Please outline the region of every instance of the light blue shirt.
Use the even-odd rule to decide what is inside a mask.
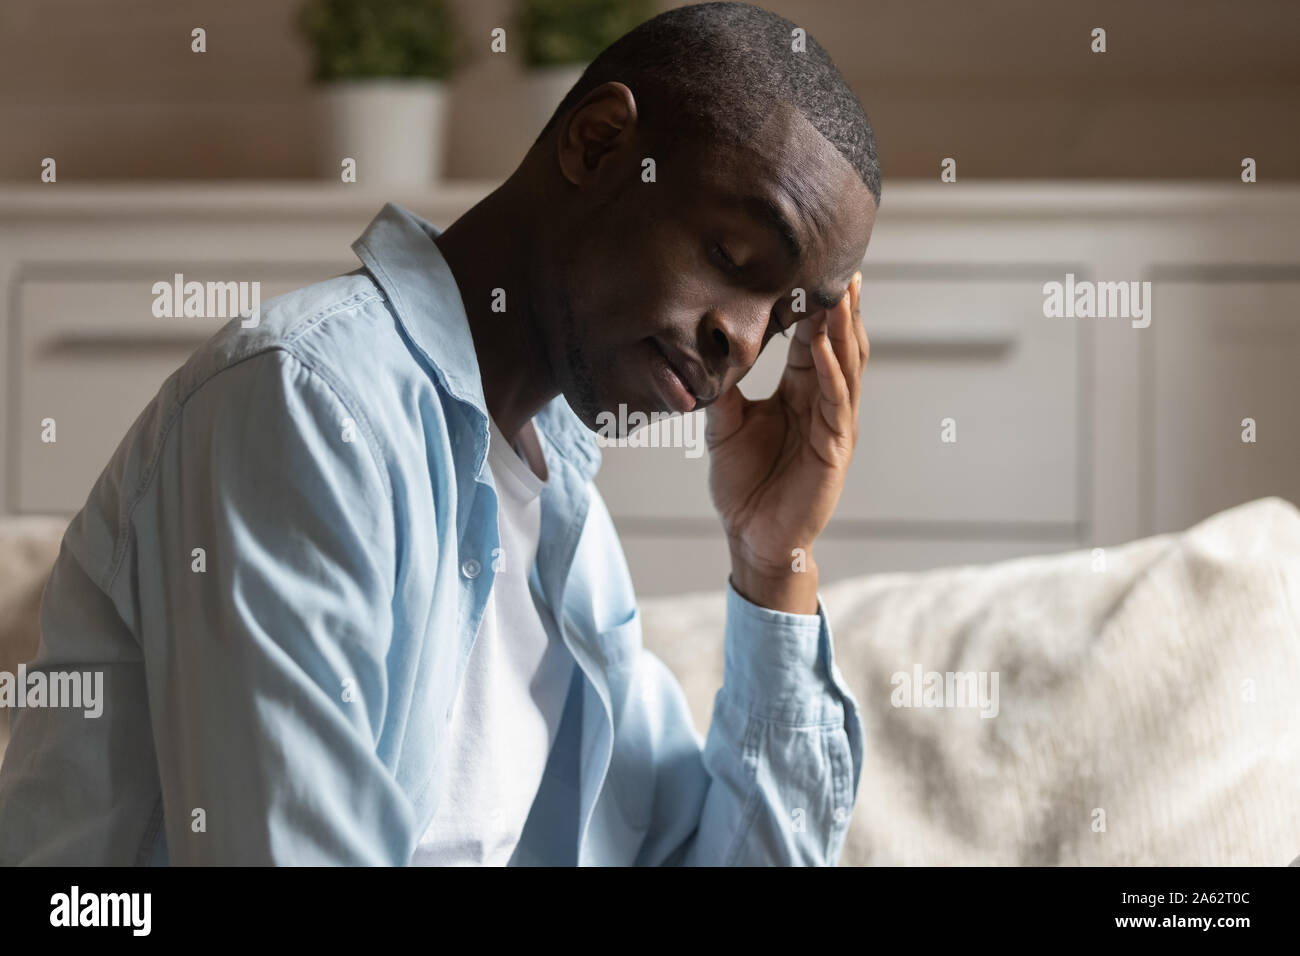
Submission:
[[[389,203],[353,245],[365,268],[268,301],[254,328],[234,319],[170,376],[133,425],[68,529],[43,598],[39,654],[29,671],[103,670],[105,706],[96,720],[79,709],[19,708],[0,778],[0,864],[406,864],[436,810],[450,711],[493,583],[498,501],[485,459],[490,429],[467,314],[431,224]],[[681,685],[643,645],[633,587],[610,516],[591,480],[600,462],[596,439],[559,396],[534,419],[551,472],[542,496],[541,545],[531,580],[576,661],[559,732],[512,862],[519,865],[834,864],[843,846],[862,768],[862,728],[856,703],[836,667],[826,614],[798,615],[757,607],[727,586],[724,677],[705,740],[695,731]]]

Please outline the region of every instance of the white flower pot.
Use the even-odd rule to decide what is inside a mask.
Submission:
[[[524,102],[533,137],[542,130],[566,94],[576,83],[586,68],[586,64],[563,64],[565,65],[530,68],[524,74]]]
[[[323,125],[322,174],[338,180],[345,157],[355,160],[357,183],[371,185],[428,185],[442,178],[447,106],[447,95],[444,83],[432,80],[395,78],[331,82],[319,88]]]

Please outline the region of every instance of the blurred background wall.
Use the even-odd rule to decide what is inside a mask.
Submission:
[[[1221,509],[1270,494],[1300,501],[1300,132],[1300,3],[1296,0],[1095,2],[916,0],[767,0],[825,44],[867,108],[879,143],[886,192],[864,267],[862,308],[873,346],[865,383],[860,448],[835,517],[817,544],[826,579],[1116,544],[1142,535],[1181,529]],[[230,317],[155,316],[152,290],[159,279],[257,283],[264,299],[356,268],[350,245],[385,201],[395,201],[445,228],[515,168],[551,110],[535,103],[510,0],[451,0],[470,61],[452,79],[442,183],[390,188],[372,161],[424,140],[413,117],[384,114],[379,136],[352,133],[332,145],[297,20],[301,0],[0,0],[0,525],[7,515],[73,514],[133,419],[169,373]],[[617,525],[640,594],[673,593],[724,581],[729,560],[707,492],[706,459],[674,448],[606,448],[598,483]],[[1046,317],[1044,287],[1073,278],[1147,286],[1148,324],[1126,317]],[[771,393],[785,354],[769,347],[743,384],[751,398]],[[359,157],[356,182],[340,177],[339,156]],[[508,53],[490,52],[491,30],[508,28]],[[555,35],[572,39],[589,20],[584,11]],[[940,182],[940,163],[955,158],[958,182]],[[41,182],[43,158],[57,159],[57,181]],[[206,30],[206,53],[190,52],[194,28]],[[1106,30],[1107,53],[1091,52],[1095,27]],[[382,147],[369,161],[353,148],[374,140]],[[1244,158],[1256,160],[1258,182],[1242,178]],[[58,441],[46,440],[45,421],[58,421]]]
[[[876,129],[885,177],[935,179],[942,157],[957,157],[963,178],[1235,178],[1244,155],[1258,159],[1260,180],[1300,179],[1300,131],[1295,108],[1300,87],[1300,5],[1293,0],[1099,0],[1087,4],[1015,0],[976,4],[952,0],[769,0],[764,5],[803,25],[829,50],[865,105]],[[296,178],[314,175],[318,128],[312,108],[308,54],[293,22],[299,0],[231,0],[179,3],[173,0],[4,0],[0,5],[0,179],[36,180],[42,156],[57,156],[63,181],[109,178],[181,179]],[[508,25],[509,0],[454,0],[466,38],[478,55],[454,80],[446,174],[453,178],[494,179],[509,174],[536,132],[519,106],[519,56],[488,53],[489,30]],[[1108,30],[1108,53],[1090,53],[1089,32],[1098,25]],[[208,31],[208,53],[190,53],[189,33],[197,25]]]

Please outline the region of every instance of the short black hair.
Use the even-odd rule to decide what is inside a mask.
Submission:
[[[703,137],[705,141],[745,143],[778,104],[793,105],[850,162],[879,205],[881,186],[876,144],[866,112],[822,46],[805,30],[805,50],[794,51],[796,23],[747,3],[712,2],[675,8],[645,21],[600,52],[559,105],[536,141],[544,139],[568,111],[591,90],[610,80],[625,83],[637,99],[639,121],[675,143],[683,132]]]

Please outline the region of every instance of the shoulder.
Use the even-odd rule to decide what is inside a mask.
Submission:
[[[274,435],[276,416],[302,424],[314,417],[331,429],[347,428],[372,449],[382,472],[390,458],[390,443],[402,439],[412,393],[432,386],[427,372],[412,352],[383,291],[365,271],[359,271],[314,284],[265,301],[256,315],[234,319],[198,349],[165,387],[165,404],[175,407],[202,405],[225,418],[242,417],[235,409],[250,408],[246,426],[262,421],[261,433]],[[251,378],[260,380],[260,404],[251,408]]]
[[[287,353],[312,370],[332,379],[336,368],[341,369],[367,353],[357,350],[362,342],[369,343],[371,352],[384,337],[397,334],[383,293],[366,273],[353,273],[316,283],[262,302],[256,311],[231,320],[191,356],[174,377],[174,400],[181,402],[229,369],[268,352]]]
[[[365,273],[335,277],[263,302],[257,316],[232,319],[170,376],[135,421],[94,486],[74,525],[84,561],[100,581],[122,562],[132,516],[147,496],[157,497],[159,486],[207,489],[230,499],[250,493],[276,495],[280,486],[310,487],[379,511],[390,511],[394,495],[389,448],[406,412],[396,399],[417,372],[383,294]]]

